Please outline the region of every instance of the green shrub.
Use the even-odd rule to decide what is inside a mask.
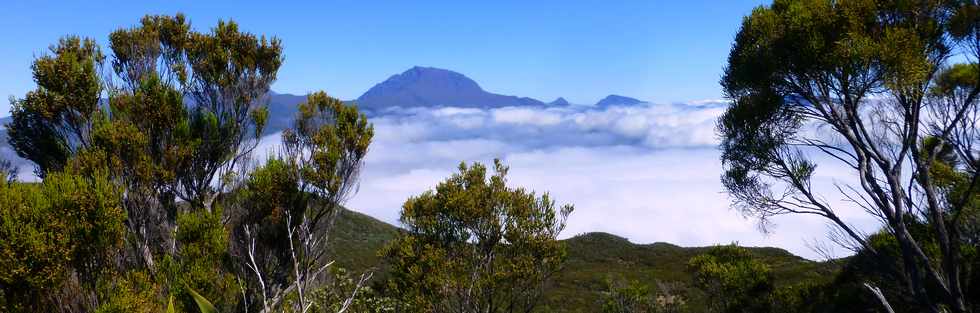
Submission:
[[[94,287],[95,278],[106,269],[123,242],[125,214],[120,206],[118,189],[102,176],[87,178],[61,173],[50,173],[42,183],[0,182],[0,262],[0,290],[8,307],[41,308],[48,297],[41,296],[61,288],[71,273],[79,274],[79,281],[89,287]]]

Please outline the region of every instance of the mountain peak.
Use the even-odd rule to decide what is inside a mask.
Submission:
[[[634,105],[648,102],[640,100],[634,98],[611,94],[596,103],[596,106],[602,107],[606,106],[617,105]]]
[[[485,91],[473,80],[460,73],[449,70],[431,67],[415,66],[401,73],[391,76],[386,80],[374,86],[358,98],[356,102],[362,107],[378,109],[390,106],[413,107],[447,106],[470,107],[495,107],[529,105],[544,105],[538,100],[496,94]]]
[[[568,101],[562,97],[559,97],[553,101],[548,103],[548,105],[555,106],[567,106],[571,104]]]
[[[482,89],[476,82],[462,74],[454,71],[432,67],[414,66],[400,74],[393,75],[392,78],[398,78],[410,80],[440,80],[464,83],[463,87],[478,89],[482,91]]]

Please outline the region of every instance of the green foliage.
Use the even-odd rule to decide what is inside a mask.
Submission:
[[[778,264],[768,261],[746,248],[730,245],[713,247],[689,261],[688,267],[693,279],[693,285],[704,293],[706,310],[714,312],[826,312],[861,311],[879,306],[867,291],[862,284],[869,281],[867,277],[855,278],[850,267],[854,260],[837,260],[849,264],[841,271],[824,271],[823,275],[811,272],[809,277],[778,283],[777,278],[786,274],[776,272]]]
[[[939,73],[931,92],[936,96],[954,96],[959,93],[968,92],[972,87],[976,85],[976,80],[978,76],[978,65],[975,63],[968,64],[964,63],[957,63],[945,69]]]
[[[293,126],[283,131],[283,142],[286,156],[298,170],[302,184],[300,189],[317,197],[319,205],[313,207],[309,217],[312,225],[319,227],[322,221],[329,226],[339,211],[338,205],[346,200],[355,186],[362,163],[374,134],[373,126],[368,122],[366,116],[358,111],[357,106],[349,106],[321,91],[309,95],[306,102],[300,104]]]
[[[374,270],[374,281],[385,281],[385,267],[377,268],[382,264],[379,252],[402,232],[402,229],[357,212],[345,209],[339,215],[334,225],[328,232],[327,255],[332,256],[335,266],[357,272]]]
[[[183,312],[195,305],[187,295],[197,291],[227,311],[241,309],[239,293],[253,294],[249,273],[236,263],[248,238],[241,234],[242,226],[251,226],[261,245],[258,252],[275,288],[282,290],[292,280],[301,281],[307,289],[325,280],[310,268],[323,264],[326,248],[320,244],[342,202],[353,192],[358,172],[374,132],[363,113],[321,92],[309,96],[286,143],[289,153],[250,174],[249,157],[269,118],[266,97],[283,61],[281,41],[241,31],[234,21],[221,21],[208,32],[194,31],[184,16],[146,15],[135,27],[118,29],[109,35],[110,58],[104,57],[94,40],[68,36],[33,63],[36,89],[13,103],[13,122],[7,125],[11,143],[19,155],[38,164],[37,173],[46,180],[38,186],[4,181],[2,192],[18,195],[2,199],[6,229],[0,246],[10,258],[0,262],[6,272],[0,282],[3,309],[30,309],[46,298],[57,298],[64,310],[114,312],[159,310],[164,294],[179,300],[170,308]],[[79,192],[81,182],[93,182],[95,191]],[[108,58],[112,73],[99,72]],[[304,270],[289,271],[290,262],[297,262]],[[5,178],[14,172],[4,166],[0,171]],[[288,291],[283,303],[297,300]],[[115,208],[98,208],[100,200]],[[290,255],[293,244],[301,247]]]
[[[235,208],[233,212],[236,244],[234,253],[249,269],[247,282],[253,291],[244,295],[253,302],[268,305],[269,297],[277,297],[267,291],[291,288],[295,290],[281,296],[284,300],[272,305],[278,307],[304,307],[310,305],[310,291],[320,285],[322,269],[327,263],[328,253],[333,247],[324,246],[334,220],[342,209],[342,204],[353,192],[362,163],[373,135],[373,127],[355,106],[348,106],[322,92],[310,94],[306,102],[300,104],[294,125],[283,133],[284,153],[277,158],[269,159],[266,164],[254,170],[234,196]],[[267,112],[258,112],[256,116],[262,120]]]
[[[42,309],[46,299],[43,295],[59,289],[73,272],[81,276],[84,284],[93,284],[92,280],[104,271],[122,243],[125,216],[118,200],[119,190],[105,179],[105,175],[89,178],[61,173],[50,173],[43,183],[36,184],[0,182],[0,239],[0,288],[0,293],[8,305],[23,305],[23,309]]]
[[[932,179],[948,205],[952,210],[948,223],[952,224],[960,234],[964,243],[961,248],[966,252],[974,251],[980,240],[980,187],[976,182],[972,181],[974,173],[962,170],[964,161],[958,156],[955,147],[934,137],[927,137],[923,141],[920,153],[924,159],[930,154],[936,155],[929,170]],[[975,65],[973,70],[977,70]]]
[[[877,256],[880,266],[896,270],[905,290],[887,290],[913,296],[924,312],[969,312],[974,304],[964,296],[973,286],[959,283],[971,273],[967,256],[975,245],[959,229],[973,229],[960,221],[970,209],[974,191],[965,181],[975,180],[978,171],[975,162],[977,96],[980,92],[977,5],[974,1],[864,1],[776,0],[770,5],[758,7],[744,19],[733,44],[721,83],[727,98],[733,101],[717,124],[722,140],[723,184],[733,198],[733,206],[746,216],[758,217],[764,227],[772,215],[803,214],[822,217],[868,254],[878,254],[872,242],[836,213],[835,203],[825,199],[838,196],[821,194],[813,177],[818,165],[809,158],[820,153],[850,170],[860,183],[840,188],[843,196],[885,222],[897,242],[898,253]],[[917,231],[922,227],[932,228],[932,232]],[[915,173],[907,180],[909,168]]]
[[[590,233],[560,241],[566,246],[567,256],[560,273],[553,276],[536,312],[601,312],[603,292],[608,291],[610,279],[614,282],[636,282],[647,287],[654,298],[671,295],[680,296],[684,301],[682,312],[704,312],[707,299],[702,291],[692,287],[692,277],[686,271],[690,259],[707,251],[709,248],[687,248],[664,243],[636,244],[612,235],[601,233]],[[385,296],[396,297],[397,293],[388,284],[392,264],[380,258],[375,252],[394,241],[404,230],[357,212],[343,210],[328,236],[331,259],[335,261],[334,266],[350,269],[353,274],[372,270],[375,274],[369,282],[373,290]],[[757,259],[771,268],[777,293],[784,288],[807,283],[821,287],[833,281],[840,266],[833,262],[814,262],[795,256],[784,250],[775,248],[745,248]],[[832,291],[839,289],[841,294],[864,298],[869,294],[863,289],[850,290],[843,288],[820,288]],[[798,312],[844,312],[853,307],[844,303],[833,309]],[[819,305],[830,302],[821,300],[825,296],[811,300]],[[789,308],[783,312],[795,312]]]
[[[615,281],[609,281],[607,288],[602,295],[602,313],[651,313],[658,312],[656,304],[656,300],[648,286],[632,281],[626,283]]]
[[[706,293],[707,299],[722,300],[711,304],[715,307],[727,307],[735,312],[748,309],[752,312],[804,312],[823,313],[853,311],[876,312],[881,306],[878,299],[873,296],[863,284],[868,283],[881,289],[896,312],[921,312],[927,310],[911,293],[906,290],[909,278],[903,274],[904,264],[893,261],[902,259],[899,243],[892,234],[882,231],[869,236],[869,242],[875,251],[863,250],[850,257],[833,261],[840,264],[840,270],[826,273],[823,278],[808,278],[769,286],[765,279],[757,279],[769,265],[756,255],[750,257],[745,250],[740,252],[731,249],[745,249],[736,247],[721,247],[729,250],[724,257],[718,257],[718,253],[710,251],[691,260],[692,269],[705,272],[711,275],[695,272],[696,286]],[[911,230],[914,236],[923,236],[931,231],[928,225],[916,224]],[[940,255],[935,241],[924,245],[926,252],[933,257]],[[771,271],[773,281],[786,274]],[[765,288],[750,290],[754,284]],[[976,260],[970,257],[964,263],[972,263]],[[934,301],[939,301],[937,294],[932,294]],[[704,277],[710,278],[709,283],[704,283]]]
[[[833,283],[827,289],[849,289],[860,295],[837,293],[831,304],[840,307],[847,303],[859,303],[865,307],[880,307],[880,305],[863,286],[863,283],[870,283],[881,289],[897,312],[921,312],[927,310],[915,297],[913,293],[907,290],[910,277],[902,272],[905,266],[900,244],[892,233],[885,231],[880,231],[869,237],[870,246],[875,249],[876,253],[865,250],[860,251],[855,255],[847,259],[840,274],[836,277]],[[910,233],[918,238],[928,239],[932,231],[929,224],[924,223],[910,224]],[[921,244],[924,251],[930,258],[938,258],[941,254],[939,246],[935,240],[922,240]],[[938,294],[930,294],[934,301],[940,301]]]
[[[13,121],[8,127],[12,144],[20,155],[38,164],[38,174],[43,175],[50,170],[58,170],[82,148],[93,146],[92,129],[101,115],[114,130],[132,124],[130,132],[106,139],[125,139],[117,136],[137,137],[144,141],[128,148],[135,153],[121,158],[123,165],[134,166],[157,177],[154,187],[169,194],[174,194],[200,207],[210,206],[214,192],[211,182],[220,169],[236,164],[254,145],[264,126],[266,109],[261,99],[267,92],[282,61],[279,39],[270,39],[239,31],[235,22],[221,22],[209,33],[193,32],[183,15],[172,16],[145,16],[138,27],[117,30],[110,35],[112,69],[123,84],[120,89],[96,73],[104,58],[93,40],[67,37],[51,49],[51,54],[37,59],[34,65],[34,75],[38,88],[13,104]],[[116,140],[114,146],[98,148],[114,149],[127,142]],[[183,100],[186,94],[195,102],[190,106]],[[108,106],[100,105],[100,97],[108,98]]]
[[[152,15],[145,16],[140,20],[140,25],[129,29],[118,29],[109,35],[110,46],[113,52],[112,70],[120,76],[130,89],[135,89],[145,79],[159,75],[165,77],[169,85],[189,79],[186,66],[183,62],[183,50],[188,41],[188,37],[191,31],[189,22],[184,15],[179,13],[174,16]],[[163,67],[157,67],[156,60],[162,60]]]
[[[187,288],[187,292],[191,295],[193,299],[201,313],[217,313],[219,312],[211,302],[199,294],[192,288]]]
[[[294,168],[288,162],[278,159],[269,159],[265,165],[255,169],[247,179],[245,187],[240,193],[242,210],[240,225],[252,225],[253,230],[264,245],[281,253],[285,255],[287,246],[281,243],[287,242],[286,214],[289,214],[297,219],[305,213],[310,197],[299,190],[299,178]]]
[[[211,184],[219,170],[229,165],[235,165],[256,145],[265,122],[262,114],[252,113],[256,110],[265,110],[266,104],[262,102],[283,61],[281,40],[239,31],[237,23],[220,21],[208,34],[193,32],[186,34],[186,41],[180,50],[189,72],[182,83],[185,91],[195,102],[194,108],[190,110],[189,123],[193,138],[201,143],[195,147],[194,152],[177,173],[178,181],[182,187],[179,193],[182,198],[198,205],[207,206],[213,192]]]
[[[162,304],[160,297],[160,285],[156,283],[148,273],[141,271],[133,271],[122,274],[120,277],[100,281],[107,286],[100,286],[99,291],[99,298],[104,299],[100,305],[95,311],[99,313],[122,313],[129,312],[152,313],[158,312]],[[168,312],[174,312],[172,297],[168,304]]]
[[[710,301],[709,295],[695,286],[692,275],[688,273],[690,259],[705,253],[712,248],[697,247],[687,248],[664,243],[634,244],[622,238],[602,233],[590,233],[565,240],[568,247],[568,260],[561,274],[556,279],[555,287],[548,296],[548,305],[564,312],[594,312],[600,309],[596,304],[601,301],[596,290],[607,289],[607,280],[611,278],[621,281],[636,281],[647,285],[655,295],[681,295],[685,301],[685,309],[689,312],[705,312]],[[753,258],[769,266],[773,274],[775,288],[797,284],[802,281],[823,282],[831,279],[837,268],[833,263],[814,262],[795,256],[784,250],[775,248],[746,248]]]
[[[569,204],[557,209],[548,195],[538,196],[521,188],[513,189],[506,186],[507,168],[497,160],[494,165],[494,175],[487,177],[487,168],[478,163],[472,166],[460,165],[459,172],[438,185],[436,189],[411,198],[404,205],[400,220],[408,231],[384,251],[392,267],[392,292],[399,295],[413,310],[443,312],[459,306],[472,311],[495,312],[516,309],[527,312],[535,307],[542,296],[543,288],[561,267],[566,256],[564,245],[555,238],[564,227],[566,218],[573,209]]]
[[[961,1],[959,6],[955,8],[950,19],[950,27],[949,32],[955,40],[967,41],[972,38],[975,39],[979,37],[980,33],[980,4],[974,3],[967,1]]]
[[[290,238],[287,218],[291,218],[293,228],[305,213],[313,197],[299,190],[299,178],[295,168],[286,161],[279,159],[269,159],[264,165],[255,169],[248,177],[243,187],[234,194],[234,199],[229,198],[227,202],[233,202],[232,209],[236,211],[231,214],[234,218],[229,224],[233,227],[232,238],[232,254],[250,265],[253,258],[264,275],[263,283],[269,287],[286,288],[293,276],[291,245],[299,245],[298,239],[294,237]],[[253,279],[255,273],[247,272],[246,281],[251,286],[250,291],[257,291],[261,289],[260,282]],[[249,296],[257,297],[256,303],[261,302],[259,294]]]
[[[34,79],[38,86],[36,90],[30,92],[22,99],[13,101],[11,110],[12,122],[7,127],[10,144],[20,156],[33,161],[37,166],[37,174],[43,177],[47,172],[60,170],[77,148],[87,146],[91,120],[99,112],[99,99],[103,88],[96,67],[103,62],[104,57],[94,40],[71,36],[64,38],[49,49],[51,54],[42,56],[35,61],[32,67]]]
[[[215,262],[219,261],[216,257],[221,255],[226,251],[228,243],[228,239],[221,220],[221,211],[217,210],[211,213],[202,211],[182,213],[178,215],[178,228],[176,236],[180,244],[181,256],[191,259],[201,259],[206,262]]]
[[[238,287],[233,275],[226,269],[232,264],[228,250],[229,240],[227,231],[221,221],[222,211],[219,206],[214,212],[200,211],[182,213],[178,214],[176,239],[179,244],[177,248],[179,257],[161,263],[170,280],[170,287],[179,295],[197,290],[219,306],[231,310],[234,304],[238,299]],[[183,305],[185,309],[191,306],[189,302],[183,300]],[[175,284],[184,284],[176,288]],[[178,299],[187,298],[178,296]]]
[[[166,313],[176,313],[176,309],[175,309],[173,301],[173,296],[169,297]]]
[[[772,272],[768,266],[752,257],[751,253],[746,249],[734,245],[714,247],[707,252],[690,260],[689,267],[694,277],[694,285],[707,293],[711,302],[709,308],[715,312],[769,312],[771,308],[770,295],[774,288]]]

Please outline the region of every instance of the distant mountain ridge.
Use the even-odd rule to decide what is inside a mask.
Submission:
[[[629,97],[612,94],[597,102],[594,106],[601,107],[606,107],[616,105],[636,105],[646,103],[648,102]]]
[[[548,103],[532,98],[498,94],[486,91],[475,81],[460,73],[442,68],[415,66],[405,71],[394,75],[372,87],[356,99],[344,101],[348,103],[355,103],[369,115],[382,114],[387,107],[422,107],[451,106],[473,108],[495,108],[511,106],[566,106],[573,105],[561,96]],[[274,132],[282,129],[295,114],[297,105],[306,99],[306,95],[298,95],[270,92],[268,97],[270,109],[270,120],[267,128]],[[614,105],[635,105],[648,103],[634,98],[612,94],[598,101],[595,106],[602,107]],[[0,117],[0,125],[10,122],[10,116]],[[1,147],[6,143],[0,143]]]
[[[541,106],[546,104],[541,101],[530,98],[495,94],[485,91],[476,82],[462,74],[448,70],[430,67],[422,67],[416,66],[402,73],[392,76],[386,80],[375,85],[354,101],[361,107],[372,109],[392,106],[409,107],[454,106],[459,107],[481,108],[513,106]]]
[[[547,103],[533,98],[498,94],[486,91],[475,81],[460,73],[440,68],[415,66],[401,73],[393,75],[387,79],[375,85],[355,100],[349,100],[344,102],[355,103],[369,117],[384,115],[388,109],[396,107],[404,108],[450,106],[470,108],[495,108],[515,106],[560,107],[573,105],[561,97]],[[281,131],[290,125],[297,111],[297,105],[306,100],[306,96],[270,92],[268,96],[269,114],[264,134],[271,135]],[[17,156],[7,141],[7,132],[3,126],[11,121],[11,117],[0,117],[0,158],[6,158],[19,165],[30,164]],[[639,105],[647,102],[633,98],[617,95],[609,95],[595,104],[598,107]]]

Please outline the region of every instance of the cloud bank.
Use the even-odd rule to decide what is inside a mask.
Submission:
[[[719,100],[687,103],[603,108],[573,106],[560,108],[516,107],[481,109],[448,107],[403,109],[393,108],[371,119],[375,126],[376,134],[362,174],[359,192],[347,206],[396,225],[401,204],[408,198],[430,189],[454,172],[461,161],[487,163],[498,157],[511,167],[510,184],[541,192],[550,192],[560,204],[571,203],[576,207],[562,236],[569,237],[586,232],[603,231],[626,237],[637,243],[667,242],[687,246],[700,246],[735,242],[750,246],[778,246],[805,257],[818,258],[807,246],[807,241],[824,240],[827,229],[825,221],[811,217],[790,216],[775,218],[775,231],[767,235],[760,232],[754,220],[746,219],[729,208],[729,200],[719,181],[721,167],[714,126],[727,104]],[[833,182],[846,182],[846,172],[829,167],[818,171],[817,183],[829,195],[837,195]],[[841,214],[869,232],[877,227],[877,222],[852,209],[844,209]],[[847,207],[847,203],[839,201],[838,206]]]

